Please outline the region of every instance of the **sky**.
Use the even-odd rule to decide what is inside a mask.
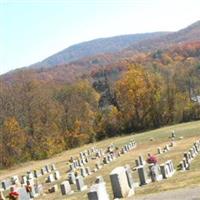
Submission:
[[[0,75],[14,69],[32,64],[42,60],[64,49],[73,44],[98,38],[118,35],[159,31],[176,31],[189,25],[200,19],[200,0],[0,0]]]

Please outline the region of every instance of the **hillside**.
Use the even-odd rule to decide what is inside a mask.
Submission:
[[[82,199],[86,200],[88,190],[82,191],[77,191],[76,184],[70,184],[74,192],[72,195],[64,196],[61,195],[60,186],[57,192],[51,193],[47,192],[49,188],[56,184],[59,186],[62,181],[66,180],[67,172],[69,173],[70,168],[70,164],[69,160],[71,156],[75,158],[79,157],[79,153],[91,148],[95,146],[95,148],[106,150],[111,143],[120,148],[132,139],[136,140],[137,146],[127,153],[122,155],[108,164],[102,164],[102,168],[84,178],[84,182],[89,188],[94,182],[97,176],[103,176],[103,178],[106,183],[106,188],[111,200],[113,196],[109,174],[112,170],[117,167],[129,164],[131,168],[131,172],[134,178],[136,184],[139,180],[137,170],[135,170],[135,160],[141,155],[145,160],[149,152],[155,155],[158,159],[160,165],[168,160],[172,160],[176,171],[173,176],[158,182],[153,182],[144,186],[135,188],[135,192],[134,199],[142,199],[143,195],[155,194],[161,192],[183,188],[187,190],[190,187],[195,187],[199,186],[199,174],[200,176],[199,166],[200,156],[195,157],[192,161],[190,170],[180,171],[178,166],[183,157],[184,152],[188,151],[196,140],[199,140],[200,134],[199,132],[200,128],[200,121],[195,121],[197,122],[185,123],[173,126],[168,126],[163,128],[141,133],[142,134],[132,134],[128,136],[117,137],[88,145],[61,153],[48,160],[33,161],[5,170],[0,171],[0,180],[16,175],[20,176],[25,175],[27,171],[39,170],[46,165],[50,165],[54,163],[61,176],[60,180],[53,181],[52,183],[45,183],[45,180],[49,174],[49,173],[36,179],[44,186],[44,193],[35,199],[42,200],[53,200],[57,199],[61,200],[65,199],[72,200]],[[162,150],[167,144],[172,143],[170,138],[172,129],[173,131],[174,129],[176,136],[173,147],[170,147],[170,150],[162,154],[157,154],[157,148],[161,146]],[[103,156],[99,159],[89,159],[89,162],[84,166],[90,167],[91,171],[95,168],[95,163],[99,161],[102,163]],[[180,199],[178,195],[176,199]],[[174,198],[170,199],[174,200]]]
[[[60,65],[50,68],[42,68],[34,69],[26,68],[2,75],[0,79],[1,88],[0,93],[0,138],[0,150],[2,161],[0,168],[6,168],[15,164],[30,160],[37,160],[47,158],[64,150],[80,146],[87,143],[98,140],[119,135],[122,133],[138,132],[176,123],[191,121],[200,119],[200,107],[198,102],[193,100],[200,94],[200,41],[198,41],[174,44],[169,47],[148,52],[130,53],[132,51],[102,54],[85,58],[66,64]],[[198,23],[189,28],[178,33],[186,33],[191,36],[199,27]],[[16,136],[24,139],[15,142],[15,145],[2,141],[15,141]],[[26,154],[22,154],[25,150]]]
[[[176,32],[170,33],[167,34],[159,37],[147,40],[141,41],[138,42],[138,43],[131,45],[126,49],[124,51],[125,53],[131,51],[131,53],[136,52],[145,52],[160,49],[164,49],[168,48],[173,45],[176,45],[191,42],[200,41],[200,21],[198,21],[187,27]]]
[[[46,81],[53,82],[51,81],[61,82],[65,82],[70,83],[78,80],[84,77],[90,78],[91,73],[95,71],[102,70],[106,70],[107,67],[112,66],[118,66],[118,68],[123,68],[124,62],[132,60],[133,62],[136,57],[142,57],[141,55],[144,53],[155,52],[158,50],[163,50],[167,51],[178,46],[186,44],[194,43],[200,41],[200,21],[199,21],[179,31],[172,33],[159,33],[135,34],[131,35],[119,36],[108,38],[104,38],[78,44],[70,47],[50,57],[39,63],[32,65],[31,67],[19,69],[8,73],[4,75],[0,76],[0,78],[7,81],[11,81],[15,80],[18,75],[21,71],[25,71],[29,70],[37,72],[35,78]]]
[[[145,33],[139,34],[125,35],[106,38],[95,39],[95,40],[85,42],[71,46],[67,48],[62,51],[55,54],[38,63],[32,65],[31,67],[36,68],[47,68],[69,63],[76,60],[79,60],[85,57],[90,57],[99,54],[109,53],[113,53],[118,52],[127,47],[140,41],[156,38],[160,36],[165,35],[168,33],[166,32],[157,32],[155,33]]]
[[[121,51],[125,54],[130,51],[133,53],[150,51],[154,51],[158,49],[168,48],[172,45],[184,43],[189,42],[200,41],[200,21],[199,21],[183,29],[176,32],[163,32],[147,33],[139,34],[125,35],[107,38],[103,38],[81,43],[70,47],[58,53],[53,55],[46,59],[36,64],[32,65],[32,67],[41,68],[51,67],[66,64],[80,59],[94,56],[100,54],[109,54],[116,53]]]

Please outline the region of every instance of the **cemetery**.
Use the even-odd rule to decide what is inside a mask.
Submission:
[[[42,200],[60,200],[65,199],[74,200],[78,199],[93,200],[130,199],[138,199],[143,195],[182,188],[192,185],[197,187],[200,183],[200,122],[198,121],[163,128],[138,134],[133,134],[126,136],[113,138],[100,142],[86,145],[82,147],[64,152],[48,160],[31,163],[27,163],[24,167],[19,167],[8,170],[0,171],[0,187],[1,195],[6,198],[10,191],[10,188],[14,188],[20,195],[19,200],[39,199]],[[148,155],[152,155],[156,158],[155,162],[149,163],[148,159]]]

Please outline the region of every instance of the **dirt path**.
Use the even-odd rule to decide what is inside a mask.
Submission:
[[[133,199],[136,200],[200,200],[200,187],[193,187],[189,188],[186,188],[180,189],[169,191],[153,194],[148,195],[144,195],[132,198]],[[131,198],[129,199],[130,200],[131,200]]]

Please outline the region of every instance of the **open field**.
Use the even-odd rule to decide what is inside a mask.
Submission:
[[[170,142],[169,136],[171,136],[171,131],[175,129],[176,139],[175,138],[176,144],[170,151],[163,154],[157,155],[160,164],[167,160],[171,159],[176,167],[182,159],[184,152],[189,150],[195,140],[200,139],[200,121],[195,122],[180,124],[173,126],[169,126],[155,130],[146,132],[139,134],[113,138],[102,141],[97,143],[86,145],[82,147],[64,152],[48,160],[37,161],[26,163],[8,170],[4,170],[0,171],[0,180],[13,175],[22,175],[31,170],[37,169],[41,169],[44,165],[54,163],[61,174],[62,178],[60,180],[50,184],[45,182],[44,189],[46,193],[38,198],[37,199],[43,200],[62,200],[66,199],[68,200],[87,199],[87,191],[83,192],[78,192],[73,184],[72,187],[75,192],[72,196],[62,196],[60,192],[48,194],[47,190],[50,186],[61,182],[67,178],[67,172],[69,168],[68,161],[71,156],[78,156],[79,152],[94,146],[98,148],[105,148],[112,143],[119,147],[127,143],[130,139],[134,139],[137,143],[137,147],[134,149],[113,161],[109,164],[103,166],[103,168],[84,179],[86,184],[90,186],[94,183],[95,177],[101,175],[106,182],[107,190],[112,198],[112,191],[110,182],[109,173],[116,167],[129,164],[133,170],[135,166],[135,160],[141,154],[145,159],[148,152],[155,154],[157,154],[157,147],[163,147]],[[187,187],[200,186],[200,156],[197,156],[192,163],[190,170],[183,172],[178,171],[171,178],[159,182],[148,184],[148,185],[136,188],[136,196],[164,191]],[[96,161],[90,161],[88,165],[93,169]],[[136,181],[138,181],[138,176],[136,171],[133,171],[133,175]],[[44,185],[46,175],[38,179]],[[181,135],[184,139],[180,139]]]

